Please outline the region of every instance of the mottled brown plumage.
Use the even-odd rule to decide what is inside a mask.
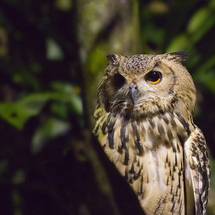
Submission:
[[[145,213],[149,214],[206,214],[206,210],[210,179],[210,166],[207,147],[204,137],[200,129],[193,123],[192,116],[196,100],[196,90],[190,75],[181,63],[186,57],[186,53],[183,51],[158,55],[142,55],[124,56],[113,54],[108,56],[109,63],[105,71],[105,75],[100,82],[98,90],[98,102],[95,116],[97,121],[94,130],[94,132],[108,157],[115,165],[118,170],[126,179],[136,194]]]

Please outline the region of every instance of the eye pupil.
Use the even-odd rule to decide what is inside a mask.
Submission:
[[[123,86],[125,83],[125,79],[122,75],[118,74],[117,73],[114,77],[114,81],[116,86],[119,87]]]
[[[149,74],[148,72],[147,79],[150,83],[154,83],[155,84],[160,82],[161,78],[161,73],[156,71],[151,71]]]
[[[151,72],[149,75],[149,81],[154,82],[156,82],[160,77],[158,73],[159,72]]]

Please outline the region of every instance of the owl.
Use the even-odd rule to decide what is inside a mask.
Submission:
[[[154,214],[168,214],[205,215],[208,198],[210,179],[210,164],[208,155],[208,151],[205,139],[201,131],[193,122],[193,115],[196,99],[196,89],[191,76],[181,62],[186,59],[186,50],[158,55],[152,54],[141,54],[129,56],[124,56],[116,54],[107,55],[109,63],[105,71],[104,77],[100,81],[98,89],[98,98],[97,107],[94,114],[96,119],[96,124],[93,131],[111,162],[113,162],[119,172],[127,181],[134,191],[145,214],[149,215]]]

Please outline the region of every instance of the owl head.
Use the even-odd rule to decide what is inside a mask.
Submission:
[[[141,54],[129,56],[124,56],[116,54],[112,54],[107,56],[109,63],[105,71],[105,76],[100,80],[98,91],[98,104],[104,108],[106,112],[112,112],[121,116],[137,118],[151,114],[163,113],[168,111],[177,111],[185,118],[190,118],[194,110],[196,99],[196,90],[191,76],[181,62],[186,59],[187,54],[186,51],[180,51],[169,53],[156,55],[152,54]]]

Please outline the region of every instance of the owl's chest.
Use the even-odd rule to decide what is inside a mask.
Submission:
[[[119,116],[115,116],[109,113],[102,116],[98,119],[95,127],[94,132],[98,137],[100,142],[103,147],[107,147],[111,150],[116,150],[120,154],[125,153],[126,157],[124,162],[127,163],[129,158],[129,151],[132,150],[135,155],[139,156],[143,156],[145,152],[149,150],[156,152],[156,150],[162,146],[164,146],[168,148],[172,148],[173,153],[179,149],[179,145],[183,145],[185,141],[186,141],[190,134],[190,126],[179,113],[167,113],[154,116],[149,118],[135,119],[125,119]]]
[[[183,147],[190,134],[190,126],[179,113],[165,113],[149,118],[145,118],[138,120],[128,120],[109,114],[103,116],[98,119],[94,132],[97,133],[100,143],[103,147],[105,152],[109,158],[116,166],[118,170],[126,179],[136,193],[143,207],[150,213],[154,214],[155,210],[157,214],[164,210],[163,202],[169,201],[165,210],[168,211],[174,210],[183,214],[182,202],[184,201],[183,196],[184,189],[183,178],[184,165],[183,162]],[[173,206],[173,198],[177,205]]]

